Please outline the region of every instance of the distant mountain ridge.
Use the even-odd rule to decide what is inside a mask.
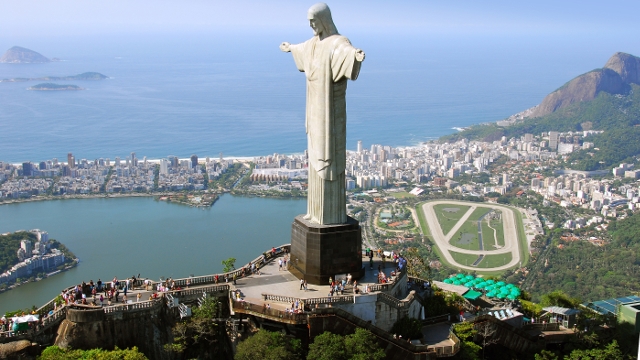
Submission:
[[[32,50],[17,46],[14,46],[6,51],[0,59],[0,63],[47,63],[52,61],[39,53]]]
[[[640,58],[626,53],[617,52],[609,59],[603,68],[588,72],[573,79],[555,91],[546,96],[540,104],[531,113],[528,117],[533,118],[548,115],[558,110],[566,107],[574,103],[593,100],[601,92],[612,94],[627,95],[631,89],[630,84],[636,84],[640,85]]]

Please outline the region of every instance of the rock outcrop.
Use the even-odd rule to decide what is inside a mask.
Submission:
[[[66,318],[59,326],[55,345],[63,348],[86,349],[100,348],[107,349],[112,349],[116,346],[120,348],[130,348],[135,346],[148,357],[154,359],[163,359],[171,357],[163,349],[163,344],[169,343],[172,338],[171,323],[161,305],[137,311],[119,311],[106,314],[102,308],[81,310],[69,309]]]
[[[37,345],[33,344],[28,340],[19,340],[11,342],[8,343],[0,344],[0,359],[35,359],[37,354],[40,352]]]
[[[0,63],[46,63],[52,61],[39,53],[32,50],[17,46],[14,46],[5,52],[3,56],[0,59]]]
[[[605,65],[605,67],[614,71],[619,74],[624,82],[628,83],[632,83],[640,85],[640,58],[626,53],[618,52],[609,59]]]
[[[611,57],[607,62],[604,68],[594,70],[573,79],[557,90],[546,96],[539,106],[535,109],[529,117],[538,117],[550,114],[573,103],[592,100],[601,92],[626,95],[631,89],[630,84],[640,84],[640,58],[634,56],[629,54],[618,52]]]

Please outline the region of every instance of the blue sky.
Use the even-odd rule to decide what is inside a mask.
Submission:
[[[296,0],[245,1],[189,0],[177,1],[155,0],[3,0],[0,6],[0,37],[15,38],[50,36],[166,33],[203,33],[237,31],[268,31],[297,28],[307,30],[305,21],[306,11],[313,3]],[[370,0],[371,1],[328,2],[341,33],[362,32],[374,34],[382,32],[395,33],[517,35],[533,34],[552,37],[564,34],[617,34],[636,38],[640,32],[640,23],[635,19],[640,11],[640,2],[627,0],[597,1],[553,1],[547,0],[525,1],[410,1],[394,2]]]

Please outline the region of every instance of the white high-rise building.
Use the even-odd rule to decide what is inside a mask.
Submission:
[[[362,140],[358,140],[357,145],[357,153],[361,153],[362,151]]]

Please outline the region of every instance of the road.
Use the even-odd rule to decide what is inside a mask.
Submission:
[[[447,262],[458,268],[475,271],[481,270],[490,271],[499,271],[508,269],[517,265],[521,262],[520,253],[515,216],[512,209],[497,204],[477,203],[473,203],[451,200],[438,200],[423,204],[423,211],[432,236],[436,244],[440,249]],[[463,224],[477,207],[483,207],[501,210],[503,221],[505,247],[494,250],[470,250],[457,247],[450,244],[451,239],[458,231]],[[504,265],[492,268],[480,268],[461,264],[455,261],[450,251],[454,251],[460,253],[478,255],[497,255],[510,253],[512,257],[510,262]],[[468,210],[449,232],[448,234],[444,234],[435,214],[434,205],[447,204],[466,206],[471,206]]]

